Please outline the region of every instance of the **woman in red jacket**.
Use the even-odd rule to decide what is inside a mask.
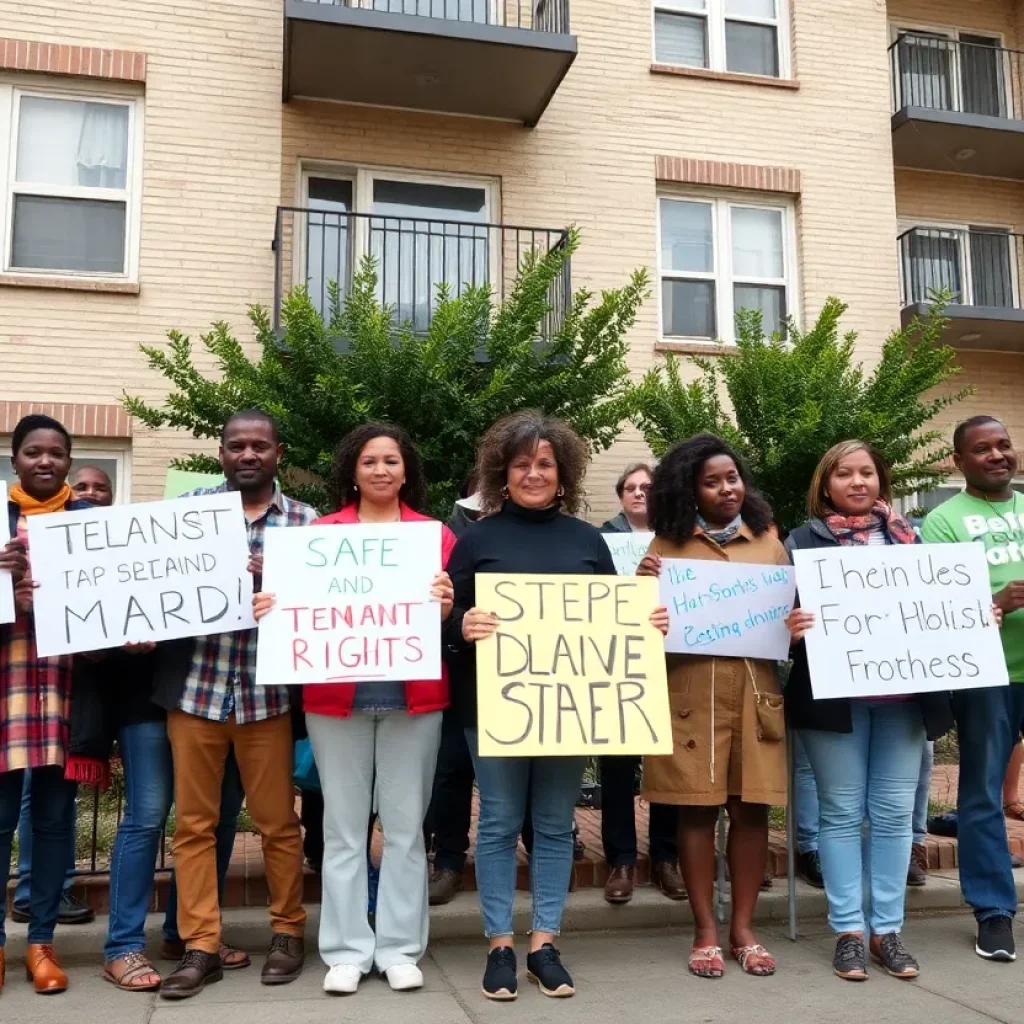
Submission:
[[[362,976],[377,968],[395,990],[416,989],[424,983],[417,963],[425,953],[428,935],[427,863],[422,828],[431,794],[443,711],[449,702],[447,677],[438,680],[306,685],[303,695],[307,725],[321,781],[324,803],[324,850],[319,950],[329,969],[323,986],[326,993],[355,993]],[[338,445],[331,486],[339,511],[318,520],[317,524],[425,522],[426,487],[418,455],[404,429],[388,423],[369,423],[350,432]],[[376,917],[376,935],[367,920],[367,879],[366,831],[375,798],[384,838]],[[453,593],[450,578],[442,571],[434,580],[430,595],[441,603],[443,620],[451,613]],[[456,539],[443,525],[440,558],[444,568]],[[255,600],[257,618],[269,609],[273,596],[264,593]]]

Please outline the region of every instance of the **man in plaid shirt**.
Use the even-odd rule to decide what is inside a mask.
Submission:
[[[233,748],[253,821],[261,836],[269,895],[273,937],[261,979],[264,984],[289,983],[301,973],[304,955],[305,912],[302,906],[303,855],[292,781],[293,739],[288,688],[255,686],[256,629],[196,638],[174,648],[170,645],[154,699],[168,709],[167,730],[173,753],[177,824],[173,847],[178,890],[179,929],[187,950],[177,970],[162,983],[161,996],[170,999],[188,998],[222,977],[221,934],[215,847],[225,761]],[[283,494],[276,479],[282,449],[273,419],[260,411],[246,410],[233,415],[224,428],[219,455],[227,482],[219,488],[197,491],[200,495],[233,489],[241,492],[250,548],[250,564],[258,590],[266,528],[309,525],[319,513]]]

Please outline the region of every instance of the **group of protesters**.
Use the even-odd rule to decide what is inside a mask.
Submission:
[[[474,472],[442,537],[430,597],[440,605],[443,670],[437,679],[256,687],[257,628],[78,655],[37,656],[28,518],[112,503],[111,482],[92,466],[72,471],[73,439],[58,421],[36,414],[22,419],[12,435],[11,542],[0,550],[0,568],[13,578],[16,621],[0,627],[0,878],[6,887],[19,817],[28,885],[15,909],[28,923],[26,973],[39,994],[64,992],[69,982],[52,944],[73,862],[76,787],[105,784],[115,749],[123,767],[125,804],[111,859],[110,914],[102,974],[120,989],[183,1000],[251,960],[222,941],[220,900],[243,799],[263,844],[272,934],[260,981],[271,986],[296,980],[304,967],[303,833],[295,802],[294,743],[309,738],[319,775],[322,796],[305,825],[323,836],[319,953],[325,964],[324,992],[349,995],[375,970],[399,991],[422,987],[430,904],[451,900],[461,885],[474,785],[480,801],[474,867],[488,949],[481,987],[486,998],[511,1001],[519,995],[513,912],[520,838],[529,851],[532,907],[526,974],[545,996],[571,997],[576,987],[556,945],[573,873],[575,809],[586,764],[584,757],[489,757],[478,754],[475,647],[492,639],[500,620],[475,600],[478,573],[614,575],[612,554],[600,531],[581,518],[589,447],[566,423],[528,410],[497,421],[480,441]],[[809,485],[806,523],[784,536],[741,456],[720,438],[704,434],[681,440],[654,466],[630,466],[616,485],[623,511],[603,528],[655,535],[636,573],[657,578],[666,558],[787,566],[794,551],[809,548],[977,541],[985,546],[1011,686],[904,696],[815,699],[805,641],[815,616],[798,607],[788,616],[792,666],[783,689],[777,661],[666,653],[674,750],[642,759],[642,792],[650,806],[651,879],[670,899],[690,899],[696,928],[686,964],[697,978],[720,978],[726,967],[715,913],[716,821],[726,808],[731,907],[727,949],[745,974],[760,978],[776,972],[776,959],[757,938],[753,919],[767,864],[769,809],[787,802],[787,731],[798,738],[817,791],[817,854],[836,940],[834,970],[844,980],[867,980],[869,958],[896,979],[915,978],[920,968],[901,938],[916,796],[927,744],[957,726],[960,746],[959,827],[961,885],[978,923],[976,953],[989,960],[1015,960],[1012,924],[1017,902],[1003,811],[1003,779],[1024,725],[1024,498],[1012,489],[1018,461],[1004,425],[983,415],[957,426],[952,443],[966,490],[929,513],[920,532],[894,507],[888,466],[870,446],[852,438],[825,452]],[[334,510],[325,516],[283,493],[277,474],[283,450],[273,418],[259,410],[240,410],[225,423],[219,448],[225,483],[196,493],[239,492],[246,523],[257,621],[276,603],[261,585],[267,529],[427,521],[427,483],[417,450],[401,426],[367,423],[341,439],[328,483]],[[601,757],[607,900],[625,903],[633,894],[637,856],[634,790],[640,757]],[[163,978],[146,954],[145,926],[165,822],[175,806],[172,886],[161,954],[177,966]],[[383,840],[375,913],[370,921],[368,835],[377,821]],[[666,607],[653,607],[649,623],[664,635],[671,624]],[[4,903],[0,901],[0,993],[4,983]]]

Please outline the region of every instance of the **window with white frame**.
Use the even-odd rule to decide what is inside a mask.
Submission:
[[[5,232],[2,270],[6,272],[127,279],[135,278],[137,261],[141,98],[0,84],[0,163],[6,171],[2,202]]]
[[[654,58],[656,63],[778,78],[788,75],[788,35],[784,19],[786,0],[654,0]]]
[[[95,441],[73,445],[70,479],[76,471],[88,467],[102,469],[112,481],[115,504],[128,504],[131,499],[131,460],[130,447],[125,443]],[[4,457],[0,462],[0,481],[5,481],[9,486],[17,481],[10,459]],[[0,450],[10,452],[10,437],[0,437]]]
[[[965,487],[965,482],[962,478],[950,477],[941,484],[927,491],[919,492],[904,496],[900,500],[901,507],[905,514],[914,513],[921,515],[926,515],[944,502],[962,492]],[[1020,477],[1013,480],[1011,486],[1014,491],[1024,494],[1024,477]]]
[[[758,203],[741,199],[664,195],[659,198],[659,267],[661,294],[661,336],[666,339],[735,341],[735,316],[742,309],[760,310],[765,332],[782,331],[793,307],[794,273],[791,266],[794,251],[792,206],[775,203]]]

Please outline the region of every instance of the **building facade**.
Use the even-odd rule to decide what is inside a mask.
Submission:
[[[949,336],[976,395],[950,412],[950,420],[984,409],[1024,437],[1024,318],[1020,262],[1024,199],[1024,0],[926,0],[532,0],[180,0],[173,7],[137,0],[75,8],[49,0],[26,5],[0,0],[0,168],[4,169],[0,266],[0,442],[28,407],[56,411],[75,432],[83,455],[117,471],[121,499],[159,498],[169,457],[195,449],[191,438],[134,426],[118,408],[124,391],[158,400],[165,386],[137,350],[175,328],[197,339],[217,319],[248,340],[247,306],[275,306],[289,286],[302,282],[324,303],[328,279],[344,283],[361,252],[379,257],[384,297],[415,323],[427,321],[435,284],[485,280],[502,289],[524,248],[557,245],[567,224],[579,225],[584,242],[571,263],[572,286],[617,287],[635,267],[649,267],[654,291],[630,337],[631,368],[639,375],[668,351],[709,353],[714,337],[730,341],[734,308],[756,305],[770,322],[786,314],[810,323],[830,294],[849,303],[846,326],[859,333],[859,357],[871,363],[887,334],[938,286],[957,294]],[[610,510],[621,464],[645,454],[639,438],[629,430],[611,452],[595,461],[588,484],[595,518]]]

